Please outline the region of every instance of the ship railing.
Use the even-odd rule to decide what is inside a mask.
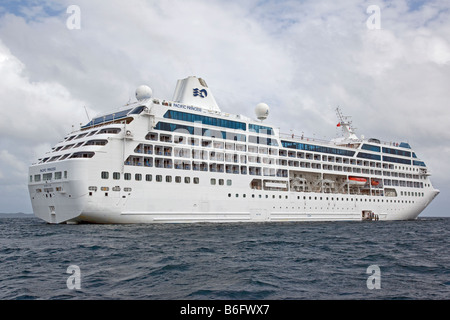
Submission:
[[[337,143],[332,140],[327,140],[314,137],[306,137],[303,135],[290,134],[284,133],[280,133],[280,138],[285,139],[289,139],[298,142],[317,142],[323,144],[337,146],[353,148],[358,148],[359,144],[365,142],[381,145],[393,147],[397,147],[402,148],[407,150],[411,150],[413,149],[400,146],[402,142],[383,141],[379,140],[373,142],[369,140],[357,139],[353,140],[349,143],[347,142]]]
[[[279,133],[281,139],[287,139],[298,142],[305,143],[317,142],[318,143],[327,145],[334,146],[338,145],[347,147],[346,143],[341,144],[337,144],[331,140],[327,140],[314,137],[307,137],[303,135],[299,135],[283,133]],[[362,142],[362,140],[354,140],[356,144]],[[353,147],[349,145],[348,147],[349,147]]]

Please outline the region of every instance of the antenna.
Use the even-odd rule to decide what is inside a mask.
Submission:
[[[84,107],[89,123],[91,121],[87,110],[85,105]]]
[[[352,127],[352,122],[349,120],[350,116],[344,116],[341,111],[341,110],[339,105],[336,109],[336,113],[339,120],[339,122],[336,126],[342,128],[344,137],[346,139],[357,139],[356,135],[354,133],[355,128]]]
[[[343,125],[345,123],[350,125],[351,123],[351,121],[347,120],[351,117],[349,116],[343,116],[342,112],[341,111],[340,107],[339,105],[336,109],[336,113],[338,118],[340,121],[341,125]]]
[[[350,120],[351,116],[345,116],[342,114],[340,106],[339,105],[336,109],[336,113],[339,120],[338,127],[342,126],[343,127],[345,126],[349,128],[350,131],[354,131],[357,129],[352,125],[352,121]]]

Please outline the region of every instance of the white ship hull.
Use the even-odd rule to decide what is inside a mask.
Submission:
[[[80,130],[69,135],[29,169],[29,191],[34,214],[49,223],[161,223],[242,222],[328,221],[407,220],[416,219],[439,192],[432,187],[427,168],[416,157],[409,147],[385,148],[383,144],[360,140],[352,137],[342,142],[318,142],[296,137],[283,138],[276,129],[264,134],[253,132],[262,124],[243,117],[224,114],[216,107],[209,109],[173,102],[147,100],[128,106],[127,110],[96,118]],[[205,85],[203,93],[194,88],[194,98],[209,97],[208,105],[216,103]],[[184,97],[189,91],[189,83],[179,82],[175,96]],[[207,119],[201,125],[194,122],[199,119]]]
[[[283,192],[249,191],[245,183],[240,187],[219,186],[222,190],[212,193],[209,185],[195,185],[186,190],[183,184],[178,185],[152,181],[143,188],[144,182],[129,184],[132,192],[110,191],[114,186],[110,186],[108,192],[98,190],[89,195],[87,182],[82,180],[43,184],[30,186],[30,191],[37,188],[50,189],[52,192],[32,193],[32,204],[35,215],[49,223],[61,223],[65,222],[84,223],[181,223],[216,222],[274,222],[297,221],[364,221],[363,211],[373,211],[380,220],[415,220],[439,191],[428,189],[424,197],[411,203],[405,200],[394,203],[381,201],[380,197],[374,196],[308,192]],[[209,183],[208,174],[198,176]],[[62,191],[55,191],[60,186]]]

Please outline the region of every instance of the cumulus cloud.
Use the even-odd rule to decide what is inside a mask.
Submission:
[[[48,0],[43,2],[8,2],[0,8],[0,65],[2,77],[0,81],[0,129],[3,136],[0,147],[20,161],[31,161],[30,150],[33,157],[45,147],[53,144],[75,125],[86,120],[83,106],[87,106],[90,115],[115,109],[133,98],[135,88],[141,84],[150,84],[156,97],[171,99],[177,79],[192,75],[204,77],[223,111],[253,116],[254,105],[264,101],[272,107],[269,121],[287,133],[292,129],[296,133],[319,137],[333,138],[336,134],[335,106],[341,105],[345,114],[351,115],[358,134],[390,141],[409,141],[430,167],[441,174],[435,178],[437,184],[446,185],[450,171],[438,154],[444,159],[450,156],[450,150],[441,147],[450,143],[450,114],[447,110],[450,78],[450,4],[446,1],[365,1],[349,0],[344,3],[331,1],[199,1],[146,1],[142,0],[122,1],[77,1],[81,15],[81,30],[69,30],[66,25],[66,8],[73,2]],[[381,30],[369,30],[366,24],[369,14],[366,9],[373,4],[380,6]],[[9,170],[6,163],[0,169],[5,179]]]
[[[83,102],[72,98],[68,90],[60,84],[55,82],[31,81],[27,74],[26,66],[10,52],[8,48],[0,41],[0,137],[0,172],[0,191],[2,195],[0,202],[0,207],[4,210],[29,211],[30,205],[24,205],[23,197],[27,198],[26,189],[28,166],[38,158],[43,156],[44,152],[48,152],[51,144],[55,143],[72,130],[72,124],[78,129],[80,120],[87,122]],[[20,201],[15,201],[11,199],[23,199]],[[41,148],[44,143],[45,149]]]
[[[18,139],[28,142],[40,142],[43,137],[54,137],[63,134],[72,124],[73,118],[67,115],[72,115],[81,119],[80,114],[84,113],[83,102],[73,100],[68,90],[58,83],[54,82],[33,82],[25,74],[25,65],[19,60],[0,42],[0,68],[1,78],[0,95],[2,98],[0,102],[0,134],[7,136],[13,139]]]

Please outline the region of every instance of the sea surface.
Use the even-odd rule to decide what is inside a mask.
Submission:
[[[129,299],[174,300],[280,300],[284,299],[305,300],[369,300],[416,299],[437,300],[450,299],[450,218],[420,218],[414,221],[264,223],[127,225],[50,225],[36,218],[9,218],[0,216],[0,300],[34,299],[83,300]]]

